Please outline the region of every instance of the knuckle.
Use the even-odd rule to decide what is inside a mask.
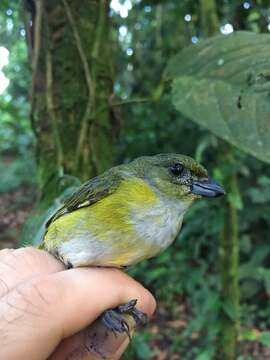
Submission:
[[[15,249],[4,249],[0,250],[0,259],[4,258],[5,257],[9,256],[14,253]]]

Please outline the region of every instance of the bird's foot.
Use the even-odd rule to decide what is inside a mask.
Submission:
[[[129,315],[134,319],[137,326],[145,324],[147,317],[144,313],[137,309],[136,310],[136,306],[137,300],[133,299],[127,303],[119,306],[113,309],[110,309],[104,312],[101,317],[102,321],[106,328],[115,333],[126,333],[130,339],[130,327],[126,319],[125,320],[125,315]]]
[[[69,261],[68,260],[65,264],[66,269],[69,270],[67,269],[72,269],[73,268],[73,264]]]

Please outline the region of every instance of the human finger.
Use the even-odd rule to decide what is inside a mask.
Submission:
[[[1,347],[1,352],[10,360],[18,358],[18,354],[24,354],[19,358],[30,360],[48,358],[60,341],[77,333],[91,323],[103,312],[107,309],[113,308],[132,299],[138,299],[137,307],[150,317],[155,307],[155,302],[151,294],[138,283],[120,270],[100,268],[84,268],[69,270],[34,278],[24,284],[20,284],[0,300],[0,318],[6,322],[0,325],[4,332],[1,338],[5,340]],[[16,342],[16,348],[12,345]]]

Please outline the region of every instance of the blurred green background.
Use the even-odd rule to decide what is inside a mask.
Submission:
[[[158,301],[158,308],[154,318],[145,329],[139,331],[127,355],[128,359],[186,360],[231,359],[245,360],[270,358],[270,238],[270,166],[270,40],[270,1],[186,0],[121,0],[103,1],[106,19],[101,24],[91,13],[90,6],[97,6],[98,2],[48,1],[42,14],[49,30],[36,29],[39,11],[34,1],[1,0],[0,6],[0,248],[18,246],[25,243],[32,243],[37,229],[32,223],[41,224],[48,208],[64,189],[100,172],[111,165],[127,161],[141,155],[169,152],[183,153],[195,157],[209,169],[215,179],[223,183],[228,193],[227,200],[200,201],[187,214],[181,234],[173,245],[160,256],[138,265],[129,272],[152,291]],[[77,129],[76,118],[66,120],[71,108],[83,118],[93,92],[87,90],[84,77],[88,74],[84,60],[88,60],[90,72],[98,93],[90,105],[89,126],[94,122],[93,138],[88,134],[81,143],[86,155],[73,159],[80,136],[73,139],[70,134]],[[57,82],[52,98],[63,111],[55,121],[49,107],[45,110],[46,96],[50,89],[48,67],[50,63],[47,56],[52,57],[52,81]],[[71,137],[69,142],[59,156],[55,134],[49,121],[57,123],[60,141]],[[35,66],[36,35],[40,31],[41,52]],[[74,39],[68,44],[61,40],[61,28],[67,36],[73,33]],[[87,48],[94,36],[97,46],[88,57]],[[52,177],[57,177],[57,185],[47,186]],[[63,8],[74,16],[60,17]],[[52,49],[49,55],[42,53],[46,47]],[[65,77],[58,69],[65,64]],[[80,45],[85,46],[85,59],[80,50]],[[65,46],[70,46],[70,59]],[[81,22],[74,29],[75,21]],[[52,15],[58,12],[56,21]],[[58,168],[51,165],[60,162]],[[238,33],[241,29],[249,33]]]

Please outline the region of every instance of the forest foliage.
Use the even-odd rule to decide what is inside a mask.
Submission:
[[[237,342],[235,353],[226,359],[268,359],[270,344],[270,245],[269,241],[270,219],[270,164],[269,109],[270,105],[269,16],[269,4],[265,0],[228,2],[224,0],[178,1],[124,0],[111,2],[110,17],[114,73],[113,116],[118,132],[114,144],[114,163],[124,162],[141,155],[165,152],[176,152],[188,154],[205,164],[217,181],[227,184],[230,190],[226,201],[200,202],[187,213],[181,234],[174,244],[160,256],[140,264],[129,272],[153,292],[158,300],[159,306],[155,318],[144,331],[139,332],[130,351],[129,359],[185,359],[208,360],[217,358],[222,329],[225,317],[230,326],[239,326],[233,340]],[[0,3],[0,44],[10,51],[9,64],[2,69],[11,83],[0,98],[0,168],[1,172],[0,195],[26,188],[26,194],[4,209],[7,213],[16,210],[16,201],[28,204],[39,198],[38,176],[35,158],[35,150],[38,138],[34,135],[29,117],[30,105],[31,73],[22,5],[14,0],[5,0]],[[226,226],[227,212],[234,215],[234,220],[229,225],[229,230],[236,227],[234,234],[238,249],[236,259],[237,290],[240,294],[240,311],[236,305],[223,300],[224,280],[221,269],[222,231]],[[211,21],[221,34],[208,38],[213,32],[204,29]],[[204,11],[209,4],[214,4],[214,18],[210,10]],[[79,85],[73,79],[75,95]],[[78,184],[84,176],[73,183]]]

